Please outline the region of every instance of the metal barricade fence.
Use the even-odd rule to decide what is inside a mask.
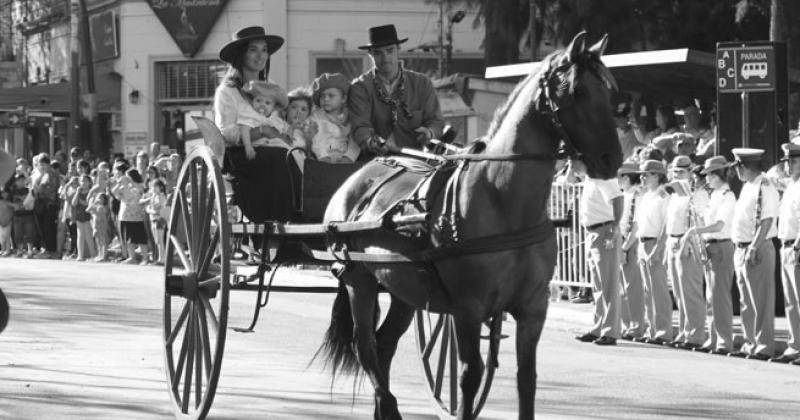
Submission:
[[[548,206],[551,219],[569,219],[569,226],[556,228],[558,251],[555,271],[550,285],[591,287],[588,265],[586,261],[586,250],[585,246],[586,230],[581,226],[578,215],[579,200],[583,186],[579,184],[553,183]]]

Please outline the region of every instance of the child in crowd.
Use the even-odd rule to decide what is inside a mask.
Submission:
[[[72,207],[72,217],[76,225],[77,236],[76,240],[77,248],[77,261],[84,261],[95,256],[96,252],[93,237],[91,223],[91,215],[87,212],[88,202],[88,194],[92,187],[91,177],[88,175],[81,175],[79,187],[74,195],[71,203]]]
[[[333,74],[325,73],[313,81],[313,102],[317,107],[310,116],[310,126],[306,136],[309,142],[308,147],[318,160],[333,163],[354,163],[360,153],[360,149],[350,136],[350,125],[347,112],[347,95],[349,88],[349,81],[340,73]]]
[[[163,264],[165,260],[165,246],[164,235],[166,228],[166,220],[161,216],[162,210],[167,204],[166,187],[162,180],[157,179],[152,182],[150,191],[145,210],[149,217],[154,241],[157,248],[158,256],[158,265]]]
[[[14,208],[10,200],[11,198],[10,192],[4,188],[0,188],[0,256],[9,256],[12,252],[12,225],[14,212]]]
[[[97,251],[97,257],[93,260],[98,262],[107,261],[107,256],[106,252],[110,239],[109,231],[113,226],[110,215],[108,194],[101,192],[96,195],[92,200],[87,210],[92,216],[91,224],[93,236]]]
[[[63,259],[74,259],[77,251],[77,228],[72,213],[72,201],[80,185],[80,181],[76,171],[77,165],[71,163],[70,166],[68,182],[62,185],[59,191],[59,197],[62,203],[57,227],[57,252],[63,254]]]
[[[307,131],[309,126],[309,117],[313,106],[312,95],[310,91],[307,87],[297,87],[288,94],[289,103],[287,108],[286,119],[291,126],[291,138],[294,147],[306,147],[305,131]]]
[[[32,209],[26,209],[23,205],[24,200],[29,195],[28,177],[22,174],[16,174],[11,189],[10,199],[14,208],[13,229],[13,237],[17,250],[16,256],[30,258],[34,253],[34,245],[38,239],[37,228],[35,222],[35,217]]]
[[[255,113],[241,113],[238,123],[240,129],[242,141],[247,158],[251,160],[255,158],[255,146],[276,146],[289,147],[288,134],[290,127],[280,116],[279,110],[286,107],[288,100],[285,90],[280,86],[274,83],[263,81],[250,81],[242,90],[249,97],[251,105]],[[251,129],[265,125],[274,128],[278,133],[278,137],[251,139]]]

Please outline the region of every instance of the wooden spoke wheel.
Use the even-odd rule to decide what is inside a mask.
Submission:
[[[417,309],[414,322],[418,352],[428,387],[441,419],[455,419],[459,405],[459,382],[460,366],[455,326],[452,315],[432,313]],[[485,368],[473,406],[473,416],[477,417],[485,402],[497,367],[496,363],[502,325],[502,316],[491,319],[482,329],[481,338],[481,353]]]
[[[0,333],[4,330],[7,325],[9,317],[9,305],[7,299],[0,288]]]
[[[164,316],[164,347],[167,379],[177,419],[204,419],[212,405],[220,373],[226,335],[230,278],[230,225],[228,221],[224,187],[219,167],[208,148],[201,146],[191,152],[181,170],[173,197],[172,209],[167,231],[165,273]]]

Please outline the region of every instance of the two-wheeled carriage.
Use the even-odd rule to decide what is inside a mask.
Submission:
[[[321,224],[326,202],[343,181],[362,165],[330,164],[309,160],[305,164],[304,187],[300,196],[303,223],[266,222],[258,224],[243,222],[228,211],[233,192],[227,187],[215,155],[209,147],[199,146],[189,153],[181,170],[173,195],[173,204],[167,232],[163,318],[166,371],[170,394],[177,418],[200,419],[206,416],[212,404],[220,375],[228,328],[229,293],[233,290],[257,291],[252,321],[247,328],[233,328],[237,331],[252,331],[269,299],[270,292],[336,293],[337,281],[332,278],[331,286],[279,286],[272,283],[279,267],[303,264],[327,265],[337,270],[336,262],[329,259],[318,259],[320,250],[337,235],[353,235],[415,222],[400,220],[380,220]],[[454,322],[449,315],[417,310],[413,324],[416,332],[418,353],[429,390],[441,418],[455,417],[459,404],[459,363]],[[482,353],[486,366],[474,405],[476,416],[486,400],[496,367],[502,320],[499,316],[487,322],[483,334]],[[248,262],[232,256],[240,251],[243,238],[248,238],[256,252],[250,252],[250,272],[243,268]],[[217,136],[211,124],[198,124],[206,137]]]

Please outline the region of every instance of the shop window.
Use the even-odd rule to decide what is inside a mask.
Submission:
[[[185,101],[208,101],[213,97],[215,89],[225,75],[226,65],[215,60],[162,62],[156,64],[158,98],[159,102]]]

